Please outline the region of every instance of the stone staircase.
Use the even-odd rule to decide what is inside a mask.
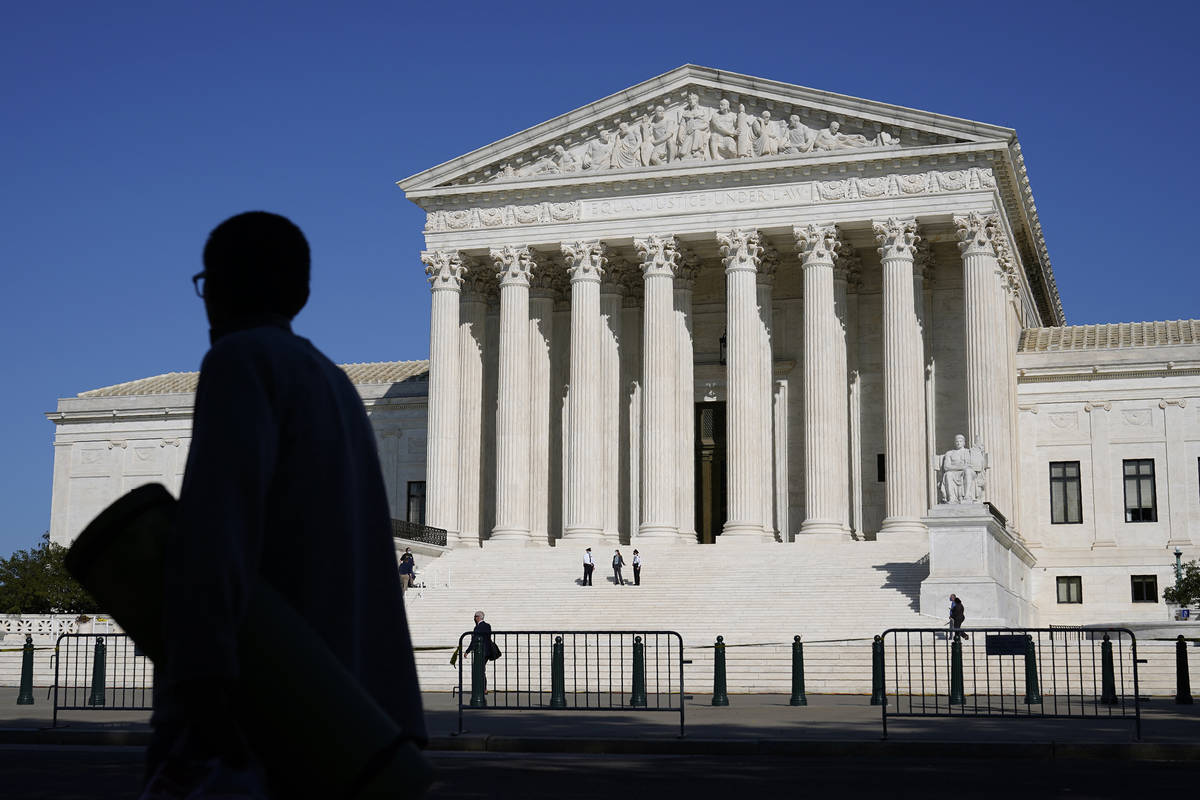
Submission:
[[[682,634],[686,657],[685,684],[696,691],[711,687],[713,643],[718,634],[726,641],[730,692],[789,692],[792,636],[801,634],[805,642],[807,689],[816,692],[870,692],[870,638],[889,627],[928,627],[942,624],[943,618],[922,616],[917,609],[920,583],[928,575],[927,547],[913,543],[801,541],[792,544],[744,543],[707,546],[639,546],[645,561],[642,586],[615,586],[609,566],[613,548],[592,545],[597,564],[593,587],[581,587],[583,545],[548,548],[460,548],[420,566],[425,588],[408,592],[407,607],[423,689],[448,690],[457,684],[457,669],[449,665],[449,656],[460,635],[471,628],[474,610],[483,609],[495,631],[538,630],[674,630]],[[631,547],[623,547],[625,579],[632,584]]]

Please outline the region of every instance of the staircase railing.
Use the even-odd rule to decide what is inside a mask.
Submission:
[[[430,544],[443,547],[447,546],[447,530],[402,520],[392,519],[392,533],[393,537],[421,543]]]

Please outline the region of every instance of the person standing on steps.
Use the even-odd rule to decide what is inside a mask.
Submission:
[[[634,574],[634,586],[640,586],[640,576],[642,564],[642,560],[638,550],[634,548],[633,553],[632,562]]]
[[[612,563],[615,579],[615,585],[619,586],[623,586],[622,569],[624,562],[619,549],[614,551]]]
[[[592,576],[595,564],[590,547],[585,550],[583,558],[584,576],[582,585],[587,586],[593,585]]]
[[[955,631],[955,638],[961,637],[963,640],[969,639],[969,635],[965,633],[959,634],[957,631],[962,625],[965,619],[965,608],[962,600],[954,594],[949,595],[950,603],[950,628]]]

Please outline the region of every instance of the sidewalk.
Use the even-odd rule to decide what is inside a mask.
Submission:
[[[708,695],[697,694],[685,704],[685,737],[679,738],[679,713],[634,711],[464,710],[465,733],[459,736],[457,698],[447,693],[425,693],[424,702],[433,751],[639,754],[788,755],[803,757],[921,756],[987,758],[1112,758],[1146,760],[1200,759],[1200,705],[1180,706],[1167,699],[1154,699],[1142,705],[1142,742],[1133,742],[1134,722],[1121,719],[888,718],[888,741],[882,741],[881,710],[861,695],[809,695],[809,706],[790,707],[786,695],[731,695],[729,707],[712,707]],[[124,712],[108,710],[60,712],[58,729],[50,729],[51,707],[44,688],[35,692],[35,706],[15,706],[16,688],[0,688],[0,744],[81,744],[142,745],[149,736],[149,712]]]

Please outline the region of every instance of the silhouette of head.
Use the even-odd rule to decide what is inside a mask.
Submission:
[[[210,324],[214,329],[221,329],[249,317],[274,314],[291,319],[303,308],[309,296],[310,256],[308,244],[301,230],[285,217],[267,212],[254,211],[240,214],[225,220],[210,233],[203,252],[204,274],[204,300]]]

